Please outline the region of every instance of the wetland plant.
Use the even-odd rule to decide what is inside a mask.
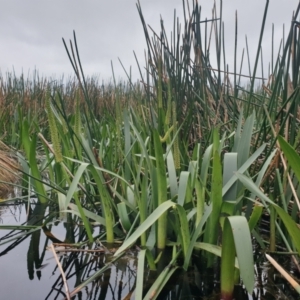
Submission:
[[[57,84],[48,83],[43,86],[37,81],[35,91],[26,90],[17,80],[2,85],[1,106],[9,105],[8,101],[15,102],[16,110],[9,110],[7,114],[14,115],[14,122],[8,123],[9,116],[0,114],[1,128],[11,127],[11,135],[4,139],[18,148],[22,169],[22,195],[30,201],[33,194],[41,204],[56,204],[60,220],[66,220],[71,215],[80,218],[84,229],[85,244],[91,247],[99,240],[111,244],[121,242],[113,257],[115,262],[134,245],[139,245],[136,290],[135,299],[155,299],[178,268],[186,271],[191,267],[193,258],[205,262],[206,267],[211,267],[217,258],[221,257],[221,299],[232,299],[234,285],[241,279],[249,294],[253,293],[255,281],[253,250],[253,240],[264,251],[281,253],[277,245],[283,246],[297,264],[300,252],[298,218],[300,207],[297,192],[299,181],[299,103],[299,63],[298,59],[299,41],[297,22],[300,4],[294,14],[288,37],[282,45],[282,52],[272,64],[269,84],[256,91],[256,69],[261,57],[261,46],[269,0],[266,4],[254,67],[250,77],[249,90],[240,86],[240,74],[237,70],[237,55],[235,51],[233,86],[225,64],[224,32],[221,8],[219,17],[214,5],[212,20],[201,20],[199,2],[192,1],[192,9],[184,7],[184,32],[175,18],[171,42],[167,38],[162,20],[160,33],[151,37],[139,3],[137,7],[142,23],[147,45],[146,76],[141,75],[141,83],[133,84],[130,77],[127,85],[114,82],[112,86],[104,87],[85,77],[80,59],[75,33],[69,48],[63,41],[77,79],[64,89]],[[157,269],[162,253],[167,248],[173,249],[167,265],[147,291],[143,289],[144,268]],[[209,25],[215,34],[217,66],[212,68],[210,58]],[[106,271],[106,267],[79,284],[69,297],[74,295],[87,284]],[[260,233],[262,215],[269,215],[269,237]],[[23,102],[16,96],[21,87],[27,96]],[[94,225],[101,225],[100,233],[94,234]],[[40,110],[33,110],[36,106],[32,99],[38,99]],[[38,225],[42,229],[51,218]],[[29,105],[28,111],[21,108]]]

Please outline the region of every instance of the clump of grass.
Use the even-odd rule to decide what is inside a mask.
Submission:
[[[1,141],[0,142],[0,197],[2,197],[6,195],[12,191],[14,185],[18,179],[19,175],[18,174],[19,166],[17,161],[11,149]]]

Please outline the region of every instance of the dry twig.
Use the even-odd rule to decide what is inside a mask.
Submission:
[[[59,260],[54,247],[52,243],[50,247],[52,251],[57,264],[59,269],[61,273],[64,284],[67,297],[67,300],[71,300],[68,286],[66,279],[65,274]]]

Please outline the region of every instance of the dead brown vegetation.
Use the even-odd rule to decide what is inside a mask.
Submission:
[[[0,142],[0,197],[4,197],[13,190],[13,186],[12,184],[16,182],[18,178],[18,170],[19,170],[17,161],[12,150],[1,141]]]

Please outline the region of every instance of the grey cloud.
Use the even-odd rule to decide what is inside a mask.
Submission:
[[[24,1],[14,0],[0,0],[1,7],[0,16],[1,23],[0,30],[1,73],[11,70],[13,65],[17,72],[32,70],[36,67],[40,74],[60,76],[63,72],[66,76],[73,73],[61,40],[63,36],[67,41],[72,38],[72,30],[76,31],[80,53],[84,69],[87,75],[100,74],[101,79],[111,78],[111,59],[114,64],[116,76],[125,78],[125,75],[117,59],[119,56],[127,70],[132,65],[134,75],[139,76],[133,54],[134,49],[142,66],[144,65],[144,50],[146,46],[143,31],[137,10],[135,0],[108,0],[62,1],[56,0],[48,1],[28,0]],[[226,52],[228,56],[228,63],[232,62],[233,57],[235,9],[238,10],[239,27],[238,31],[239,41],[238,48],[240,57],[244,43],[246,33],[250,47],[252,62],[254,60],[265,2],[260,0],[247,1],[243,0],[228,0],[223,2],[223,19],[225,23],[226,41]],[[141,0],[142,9],[147,23],[151,25],[158,32],[160,28],[160,15],[162,15],[168,34],[173,28],[173,13],[175,8],[183,23],[182,12],[182,0],[164,0]],[[282,35],[282,24],[286,22],[286,28],[289,28],[292,11],[296,8],[297,4],[295,0],[272,0],[269,5],[269,11],[264,39],[264,53],[269,59],[271,24],[275,23],[277,45]],[[211,17],[212,0],[210,1],[198,1],[203,6],[201,18]]]

